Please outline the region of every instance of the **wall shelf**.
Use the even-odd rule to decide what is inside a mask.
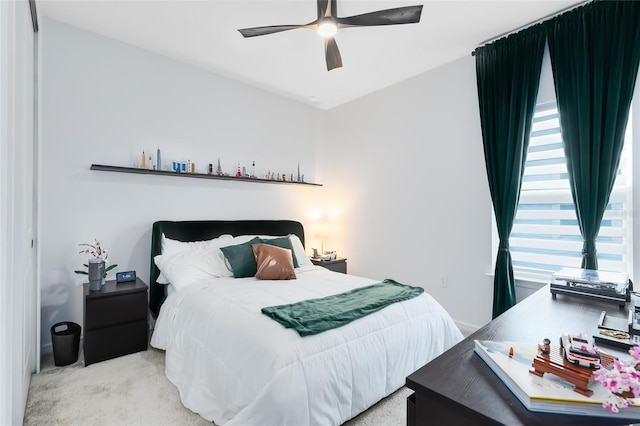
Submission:
[[[89,170],[124,173],[154,175],[189,178],[197,178],[223,180],[240,182],[259,183],[282,184],[296,185],[321,186],[323,185],[321,184],[305,182],[289,181],[270,180],[259,178],[253,178],[229,176],[222,176],[199,173],[182,173],[170,171],[141,169],[141,168],[117,166],[92,164]]]

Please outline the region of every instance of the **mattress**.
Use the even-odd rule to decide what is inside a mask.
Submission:
[[[308,265],[296,269],[297,279],[286,281],[261,281],[254,278],[220,278],[195,282],[170,294],[161,308],[151,341],[152,346],[166,351],[165,373],[168,378],[178,389],[184,406],[219,425],[339,425],[362,412],[403,385],[407,376],[461,340],[462,336],[449,314],[427,293],[406,301],[397,303],[347,325],[312,336],[302,337],[262,314],[260,308],[337,294],[377,282],[371,279],[336,273],[321,267]]]

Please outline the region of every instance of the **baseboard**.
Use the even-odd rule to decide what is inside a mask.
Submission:
[[[48,354],[53,352],[53,347],[51,342],[49,343],[43,344],[41,347],[41,355],[43,355]]]
[[[459,321],[454,321],[456,325],[465,336],[465,337],[473,333],[482,327],[480,326],[479,326]]]

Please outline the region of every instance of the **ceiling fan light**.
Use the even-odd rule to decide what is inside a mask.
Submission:
[[[320,23],[318,27],[318,32],[321,36],[326,37],[331,37],[335,35],[337,31],[337,27],[335,23],[331,21],[325,21],[321,23]]]

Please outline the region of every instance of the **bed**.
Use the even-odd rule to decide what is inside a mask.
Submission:
[[[163,221],[154,223],[152,233],[150,284],[150,308],[156,319],[151,345],[165,351],[165,374],[178,389],[184,406],[218,425],[339,425],[354,417],[404,385],[407,376],[461,340],[462,336],[449,314],[426,292],[405,301],[399,302],[343,326],[305,337],[262,314],[262,308],[331,296],[373,284],[375,280],[333,272],[311,263],[304,252],[304,230],[299,222],[283,220],[246,221]],[[190,267],[189,261],[220,269],[220,248],[253,241],[255,235],[263,238],[284,237],[293,242],[291,251],[298,260],[294,280],[259,280],[252,276],[237,278],[221,272],[207,275]],[[176,245],[187,244],[190,248],[176,254],[169,253],[170,243]],[[184,259],[184,263],[175,266],[174,258]],[[214,244],[206,248],[197,248],[199,244]],[[216,255],[216,266],[208,265]]]

